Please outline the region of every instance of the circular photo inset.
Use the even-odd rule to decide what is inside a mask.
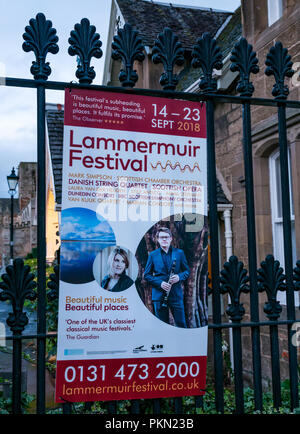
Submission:
[[[93,274],[94,278],[103,289],[108,291],[115,292],[123,291],[131,287],[135,282],[138,272],[138,265],[135,256],[126,248],[114,245],[107,247],[99,252],[96,257],[93,264]]]
[[[91,210],[86,208],[74,207],[62,211],[62,217],[60,230],[61,236],[60,261],[60,279],[65,282],[73,284],[81,284],[88,283],[95,280],[93,273],[93,265],[96,255],[103,249],[116,243],[113,230],[107,221],[102,217]]]
[[[206,326],[208,322],[207,309],[208,237],[207,217],[197,214],[177,214],[158,222],[150,228],[139,243],[136,253],[139,269],[136,285],[140,297],[145,305],[159,320],[174,326],[184,328],[196,328]]]

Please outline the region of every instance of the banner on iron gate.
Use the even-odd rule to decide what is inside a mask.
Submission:
[[[56,402],[94,401],[203,395],[205,389],[207,348],[207,187],[205,106],[199,103],[165,98],[121,93],[76,89],[66,89],[65,94],[61,235]]]

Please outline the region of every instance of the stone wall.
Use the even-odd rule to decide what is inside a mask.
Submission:
[[[13,234],[14,240],[14,258],[19,257],[23,258],[37,246],[36,206],[36,177],[37,163],[20,162],[18,169],[19,182],[17,188],[18,198],[14,198],[14,230]],[[11,219],[10,208],[11,198],[4,198],[0,200],[0,266],[9,262],[10,256],[10,225]]]
[[[32,198],[35,198],[36,194],[37,182],[37,163],[33,162],[22,162],[19,164],[18,171],[19,181],[18,185],[19,199],[19,205],[21,211],[28,205]]]

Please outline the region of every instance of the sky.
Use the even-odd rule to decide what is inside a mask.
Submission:
[[[13,0],[0,0],[0,76],[23,78],[33,78],[30,72],[31,62],[35,60],[33,52],[25,53],[22,48],[24,30],[30,19],[36,17],[37,13],[41,12],[51,21],[53,26],[57,31],[59,51],[56,55],[48,54],[47,59],[52,70],[49,80],[66,82],[77,81],[75,74],[76,68],[76,56],[68,55],[68,38],[76,23],[80,22],[83,17],[88,18],[92,24],[96,26],[96,30],[101,36],[103,55],[101,59],[91,59],[96,73],[96,77],[92,84],[102,84],[102,75],[104,64],[111,0]],[[12,167],[17,167],[19,163],[25,161],[29,162],[36,161],[36,93],[35,89],[30,89],[7,87],[0,81],[0,197],[9,197],[6,177],[10,174]],[[155,0],[159,2],[212,8],[233,12],[240,4],[240,0],[164,0]],[[46,102],[63,104],[63,91],[46,91]]]
[[[62,211],[62,221],[61,236],[63,240],[96,240],[100,241],[115,240],[115,236],[113,230],[107,221],[100,215],[89,209],[78,207],[73,207]]]

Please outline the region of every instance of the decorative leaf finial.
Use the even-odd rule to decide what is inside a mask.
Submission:
[[[37,296],[36,292],[33,290],[36,286],[35,278],[34,274],[30,273],[30,267],[24,264],[23,259],[18,258],[13,261],[13,265],[7,266],[6,273],[1,276],[3,281],[0,284],[0,288],[3,290],[0,294],[0,301],[10,300],[13,308],[13,313],[9,313],[7,323],[13,332],[19,334],[23,331],[28,322],[28,316],[23,312],[23,308],[25,299],[34,300]]]
[[[273,87],[272,94],[276,99],[286,99],[289,93],[288,86],[284,84],[285,77],[293,77],[294,71],[292,68],[293,63],[287,49],[283,47],[281,42],[276,42],[275,46],[272,47],[267,55],[266,62],[267,67],[264,73],[268,76],[274,75],[275,81],[276,82]]]
[[[273,255],[267,255],[266,260],[261,262],[261,267],[258,271],[258,292],[267,292],[268,301],[265,303],[264,310],[270,320],[275,320],[279,317],[282,310],[279,301],[276,300],[278,290],[282,291],[286,291],[285,281],[285,276],[278,260],[275,260]]]
[[[294,284],[295,291],[299,291],[300,289],[300,261],[299,259],[296,263],[296,267],[294,268],[294,272],[293,276]],[[300,303],[299,305],[299,310],[300,308]]]
[[[160,83],[164,90],[175,90],[177,84],[179,80],[177,75],[173,73],[173,71],[175,64],[179,66],[183,65],[184,61],[184,57],[183,55],[184,51],[177,37],[170,28],[166,27],[163,32],[159,34],[152,51],[152,60],[154,64],[163,63],[164,67],[164,72],[160,78]]]
[[[49,280],[47,284],[47,285],[50,290],[47,295],[48,300],[51,301],[52,301],[58,298],[59,294],[59,266],[57,265],[55,265],[53,270],[55,271],[49,275]]]
[[[220,284],[220,291],[222,294],[229,293],[231,301],[226,311],[230,317],[233,322],[240,322],[245,312],[243,305],[239,300],[242,292],[246,293],[250,291],[250,287],[247,283],[249,280],[246,269],[244,269],[243,263],[239,261],[236,256],[230,256],[229,261],[224,264],[224,268],[221,272]]]
[[[204,33],[202,37],[197,40],[196,45],[194,45],[192,55],[193,59],[192,62],[192,66],[196,68],[201,67],[203,73],[199,86],[202,91],[207,92],[214,92],[217,88],[217,80],[212,78],[213,70],[221,70],[223,65],[222,60],[222,55],[220,49],[217,45],[216,39],[215,41],[209,33]]]
[[[56,34],[56,30],[52,26],[52,22],[45,18],[44,14],[38,13],[35,19],[30,19],[29,23],[30,25],[25,27],[25,32],[22,37],[25,41],[22,46],[23,50],[27,52],[33,51],[37,60],[33,62],[30,70],[33,75],[35,80],[46,80],[51,73],[51,69],[48,62],[45,62],[48,52],[54,54],[55,54],[60,50],[57,44],[58,38]]]
[[[70,34],[68,41],[70,45],[68,52],[71,56],[78,55],[80,60],[77,67],[76,76],[81,84],[91,84],[96,75],[93,66],[90,66],[91,58],[94,57],[100,59],[103,53],[101,49],[102,43],[100,40],[100,35],[96,33],[96,29],[94,25],[90,25],[90,21],[86,18],[83,18],[80,23],[76,24]]]
[[[123,29],[119,29],[117,35],[115,35],[113,40],[112,47],[113,48],[112,57],[115,60],[122,60],[125,70],[121,69],[119,76],[119,80],[123,87],[134,87],[134,86],[138,79],[138,76],[135,70],[133,70],[133,64],[135,60],[143,61],[145,57],[144,52],[144,47],[140,38],[137,31],[133,29],[131,25],[125,24]]]
[[[240,79],[236,88],[239,93],[243,96],[251,97],[254,91],[254,87],[250,80],[250,74],[252,73],[256,74],[259,72],[258,61],[256,54],[253,50],[253,46],[249,44],[245,38],[241,38],[239,42],[235,44],[234,48],[232,52],[230,59],[232,63],[230,67],[231,71],[234,72],[238,71],[240,74]]]
[[[296,263],[296,267],[294,268],[294,272],[293,276],[294,280],[295,290],[300,290],[300,261],[299,259]]]

